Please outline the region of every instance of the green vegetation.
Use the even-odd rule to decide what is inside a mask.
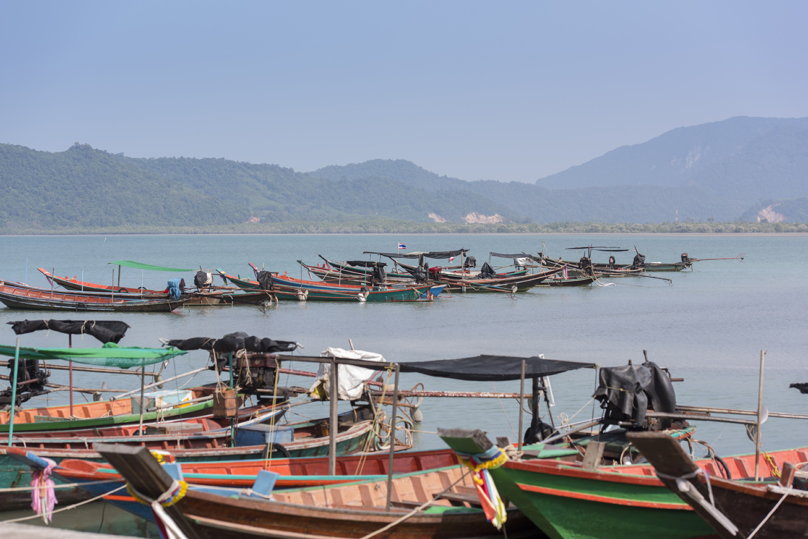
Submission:
[[[586,233],[628,234],[641,233],[718,234],[757,233],[808,233],[808,223],[754,223],[744,222],[710,223],[694,222],[631,224],[559,222],[547,224],[486,224],[428,223],[383,219],[345,221],[340,223],[293,221],[278,223],[244,223],[232,225],[184,226],[120,226],[100,228],[65,228],[56,230],[46,229],[0,229],[0,234],[32,235],[127,234],[380,234],[387,233],[430,234],[507,233],[511,234]]]

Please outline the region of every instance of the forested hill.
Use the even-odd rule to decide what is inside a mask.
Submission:
[[[511,221],[522,221],[522,216],[502,205],[469,191],[431,193],[388,178],[333,181],[305,175],[276,165],[256,165],[221,159],[197,159],[179,158],[139,159],[112,154],[78,143],[64,152],[42,152],[19,146],[0,144],[0,180],[6,191],[0,203],[0,228],[8,232],[17,229],[95,228],[115,226],[198,226],[265,221],[340,221],[361,218],[388,218],[426,222],[432,213],[457,223],[470,213],[489,215],[498,214]]]
[[[274,164],[253,164],[222,159],[170,158],[132,158],[77,143],[63,152],[46,152],[0,143],[0,180],[5,191],[0,203],[0,231],[28,230],[93,229],[108,227],[212,226],[264,222],[342,222],[372,219],[390,219],[423,222],[540,222],[658,223],[679,220],[738,220],[797,221],[805,219],[808,193],[808,119],[733,118],[727,121],[674,130],[643,144],[618,149],[602,157],[540,181],[566,187],[554,189],[520,182],[472,181],[437,175],[406,160],[375,160],[343,166],[330,166],[305,174]]]
[[[740,162],[759,168],[764,172],[769,183],[790,182],[782,174],[791,175],[802,167],[802,163],[789,164],[790,156],[782,154],[795,151],[802,156],[808,152],[804,142],[808,124],[808,118],[793,119],[736,117],[723,121],[673,129],[644,143],[620,147],[590,161],[535,181],[536,185],[551,188],[575,188],[635,185],[651,185],[669,187],[680,187],[686,185],[699,185],[715,192],[732,182]],[[745,190],[740,197],[745,200],[758,195]]]

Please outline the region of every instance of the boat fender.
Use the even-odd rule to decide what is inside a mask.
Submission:
[[[303,302],[307,301],[308,291],[309,290],[297,290],[297,297],[299,301]]]
[[[527,445],[538,443],[552,435],[553,431],[551,426],[539,420],[538,425],[529,427],[526,431],[524,437],[524,444]]]
[[[511,288],[511,292],[514,294],[518,292],[518,288],[517,285],[513,284]]]
[[[357,295],[360,302],[361,303],[365,303],[367,299],[366,294],[361,292],[360,291]]]

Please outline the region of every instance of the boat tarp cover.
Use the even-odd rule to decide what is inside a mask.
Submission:
[[[600,384],[593,397],[601,402],[601,408],[606,409],[606,419],[612,422],[632,420],[640,426],[644,426],[646,411],[650,409],[659,412],[675,413],[676,409],[676,401],[674,389],[668,375],[652,361],[639,365],[628,365],[601,369],[599,375]],[[662,420],[663,428],[670,424],[670,420]]]
[[[167,344],[180,350],[212,350],[216,352],[236,352],[240,350],[245,350],[249,352],[266,353],[291,352],[297,348],[297,343],[288,341],[277,341],[267,338],[261,338],[254,336],[250,336],[243,332],[239,332],[226,335],[218,339],[214,338],[200,337],[181,340],[169,340]]]
[[[548,376],[583,368],[597,368],[596,364],[547,359],[536,357],[521,357],[486,355],[481,355],[475,357],[407,363],[400,363],[400,372],[418,373],[438,377],[472,381],[497,381],[520,380],[522,361],[525,361],[525,377],[530,378]]]
[[[346,265],[361,267],[369,267],[374,268],[379,266],[383,267],[387,264],[383,262],[365,261],[346,261]]]
[[[131,261],[125,260],[120,261],[110,262],[110,264],[132,268],[137,269],[154,271],[177,272],[184,272],[197,271],[193,269],[185,269],[164,267],[152,265]]]
[[[103,347],[97,348],[36,348],[20,347],[19,352],[20,357],[42,360],[65,360],[90,365],[124,368],[137,367],[158,363],[188,353],[174,348],[166,349],[157,349],[133,347],[121,347],[113,343],[107,343]],[[15,346],[0,345],[0,355],[11,357],[15,357]]]
[[[7,322],[12,326],[12,330],[18,335],[30,333],[41,330],[53,331],[73,335],[91,335],[103,343],[113,342],[117,344],[125,335],[130,326],[122,321],[98,321],[90,320],[86,321],[60,320],[50,319],[52,320],[40,320]]]
[[[400,253],[367,252],[362,253],[365,254],[374,254],[384,256],[391,258],[418,258],[421,256],[432,259],[447,259],[465,254],[469,250],[465,249],[459,249],[461,250],[437,252],[422,252]]]

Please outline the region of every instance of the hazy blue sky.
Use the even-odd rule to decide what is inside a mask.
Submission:
[[[640,143],[673,128],[741,116],[808,117],[807,2],[469,2],[144,2],[0,1],[0,141],[50,151],[62,151],[76,141],[112,152],[141,157],[177,156],[212,157],[279,164],[302,171],[377,158],[404,158],[438,173],[462,178],[530,181],[583,162],[621,145]]]

